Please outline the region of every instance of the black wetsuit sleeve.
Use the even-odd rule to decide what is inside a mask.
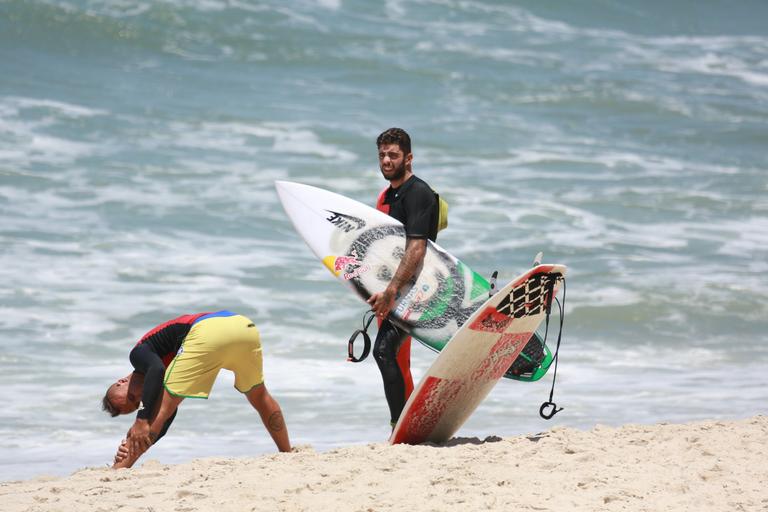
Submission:
[[[135,347],[130,354],[130,361],[137,372],[145,374],[141,402],[142,403],[137,414],[137,418],[149,420],[157,403],[161,396],[165,367],[159,355],[153,351],[149,344],[143,343]]]
[[[403,199],[403,204],[406,214],[405,228],[406,236],[410,238],[417,238],[422,239],[431,238],[431,234],[436,223],[434,216],[437,206],[437,201],[434,193],[427,185],[421,186],[415,186],[421,183],[415,183],[411,190],[410,189]]]

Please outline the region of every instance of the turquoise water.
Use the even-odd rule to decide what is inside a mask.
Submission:
[[[0,416],[0,480],[63,473],[107,463],[131,418],[109,419],[98,407],[108,382],[129,372],[128,353],[135,340],[154,325],[183,313],[227,308],[251,316],[263,331],[267,383],[283,407],[294,442],[320,448],[383,441],[388,433],[388,415],[375,363],[346,364],[346,339],[361,321],[364,305],[334,281],[297,236],[279,204],[272,182],[278,178],[318,185],[370,203],[384,183],[377,169],[374,139],[385,127],[402,126],[414,137],[414,170],[451,203],[450,225],[438,242],[483,275],[499,269],[501,282],[523,272],[537,252],[569,267],[566,328],[555,400],[566,409],[548,423],[538,418],[538,407],[548,396],[551,376],[533,384],[501,382],[462,429],[461,436],[516,435],[550,428],[745,417],[765,412],[768,297],[768,33],[768,4],[756,1],[728,5],[697,2],[520,2],[403,0],[376,3],[336,0],[253,3],[245,0],[0,1],[0,387],[5,391]],[[210,400],[185,403],[169,435],[148,456],[172,463],[210,455],[243,456],[274,450],[255,414],[222,373]],[[434,353],[415,345],[412,360],[416,379],[434,358]]]

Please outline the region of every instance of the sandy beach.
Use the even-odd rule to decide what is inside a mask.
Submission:
[[[106,468],[86,468],[64,478],[44,477],[0,484],[0,502],[4,511],[211,511],[312,510],[361,511],[531,510],[542,511],[768,511],[768,417],[758,416],[738,421],[708,421],[685,424],[628,425],[618,428],[598,426],[588,432],[559,427],[539,434],[505,438],[457,438],[442,446],[391,446],[381,443],[317,452],[310,446],[298,446],[294,453],[268,455],[252,458],[208,458],[177,465],[165,465],[150,457],[138,468],[117,471]]]

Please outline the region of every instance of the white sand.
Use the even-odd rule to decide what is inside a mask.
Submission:
[[[161,512],[281,510],[290,511],[472,511],[477,510],[594,511],[768,511],[768,417],[758,416],[747,420],[596,428],[587,432],[558,427],[537,437],[455,439],[443,447],[375,444],[317,453],[310,447],[300,447],[295,453],[236,459],[210,458],[177,465],[164,465],[151,459],[136,469],[115,471],[105,468],[85,469],[65,478],[43,477],[27,481],[0,483],[0,509],[4,511],[128,511]]]

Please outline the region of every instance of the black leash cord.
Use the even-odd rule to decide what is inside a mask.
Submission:
[[[553,396],[557,372],[559,357],[559,349],[561,343],[564,319],[566,292],[566,282],[564,278],[562,279],[563,287],[563,298],[562,303],[555,297],[552,298],[557,301],[560,317],[560,327],[556,347],[555,354],[553,358],[555,366],[554,371],[551,389],[548,401],[543,403],[540,408],[539,413],[543,419],[548,420],[564,408],[558,408],[555,402],[553,402]],[[549,315],[549,310],[546,318],[547,324],[546,330],[548,331]],[[545,412],[545,410],[551,407],[551,412]]]
[[[348,356],[347,361],[357,363],[366,359],[370,352],[371,346],[370,336],[367,334],[367,330],[375,316],[374,310],[368,310],[364,315],[363,320],[362,329],[359,329],[354,332],[349,339],[348,344]],[[362,334],[363,338],[364,346],[362,354],[359,358],[355,357],[353,348],[356,338]]]

